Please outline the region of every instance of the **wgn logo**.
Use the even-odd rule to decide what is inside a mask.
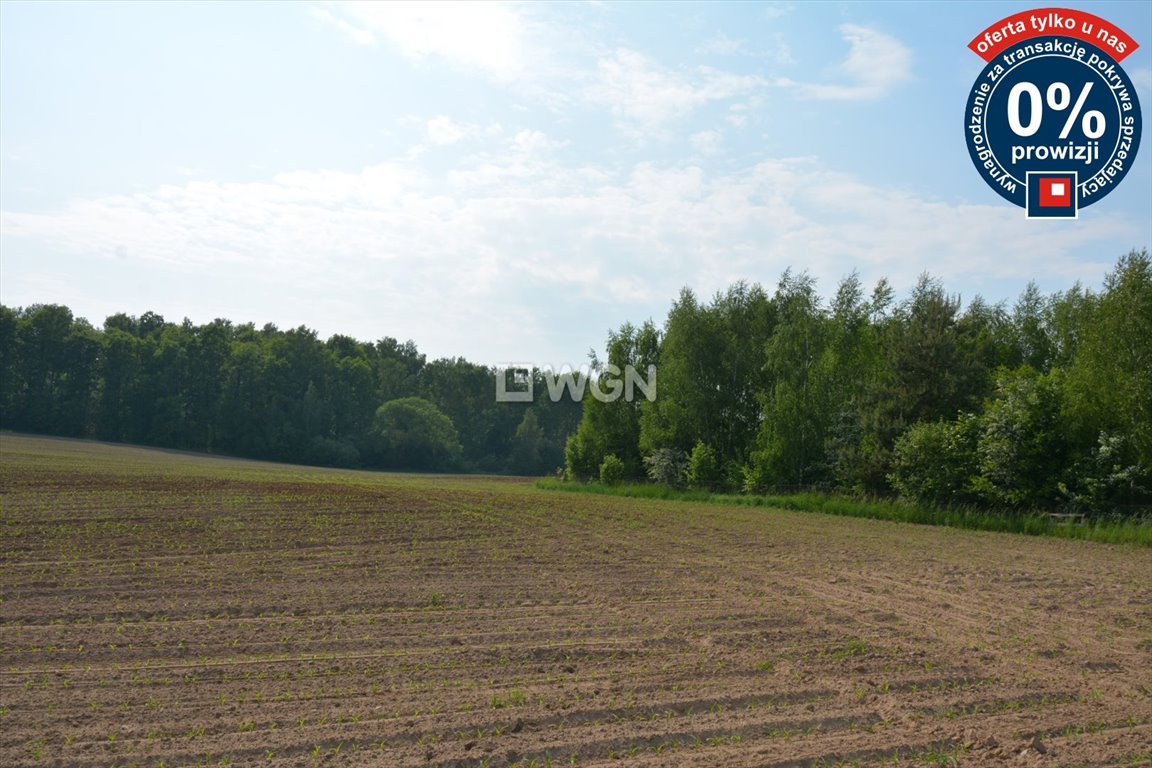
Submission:
[[[559,402],[567,394],[575,402],[582,401],[587,390],[596,399],[602,402],[614,402],[622,397],[627,402],[633,402],[637,388],[649,402],[656,399],[656,366],[648,365],[645,379],[631,364],[622,369],[612,364],[606,364],[594,370],[580,370],[567,365],[561,366],[559,370],[549,367],[539,368],[527,363],[513,363],[497,367],[495,372],[496,402],[534,402],[534,387],[537,373],[543,380],[552,402]]]

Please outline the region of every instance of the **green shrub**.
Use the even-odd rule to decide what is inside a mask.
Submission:
[[[888,478],[892,485],[901,495],[919,502],[938,504],[966,503],[974,499],[979,466],[977,447],[979,420],[974,414],[962,414],[955,422],[921,422],[912,426],[897,439],[892,453],[892,471]]]
[[[615,454],[610,454],[605,457],[599,468],[599,477],[602,484],[609,486],[614,486],[618,484],[623,480],[625,472],[625,465]]]
[[[687,476],[690,487],[696,489],[714,490],[721,484],[722,476],[722,469],[719,464],[714,450],[702,441],[698,441],[688,460]]]
[[[686,474],[688,463],[683,452],[670,448],[661,448],[655,450],[643,459],[649,478],[655,483],[674,488],[682,487]]]

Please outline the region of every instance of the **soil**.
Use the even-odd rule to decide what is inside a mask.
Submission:
[[[527,481],[343,472],[183,455],[125,447],[4,435],[0,443],[0,766],[348,765],[361,766],[812,766],[819,765],[1108,766],[1152,763],[1152,549],[983,533],[771,510],[544,492]]]

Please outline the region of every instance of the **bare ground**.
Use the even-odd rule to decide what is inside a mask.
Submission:
[[[980,533],[775,511],[541,492],[522,482],[315,470],[3,434],[0,456],[0,766],[140,765],[629,766],[992,765],[1110,766],[1152,763],[1152,550],[1082,542]]]

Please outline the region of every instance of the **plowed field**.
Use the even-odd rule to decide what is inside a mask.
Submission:
[[[1152,550],[756,509],[542,492],[528,481],[361,473],[299,468],[3,434],[0,447],[0,766],[214,765],[547,766],[1053,765],[1064,766],[1147,765],[1152,759]]]

